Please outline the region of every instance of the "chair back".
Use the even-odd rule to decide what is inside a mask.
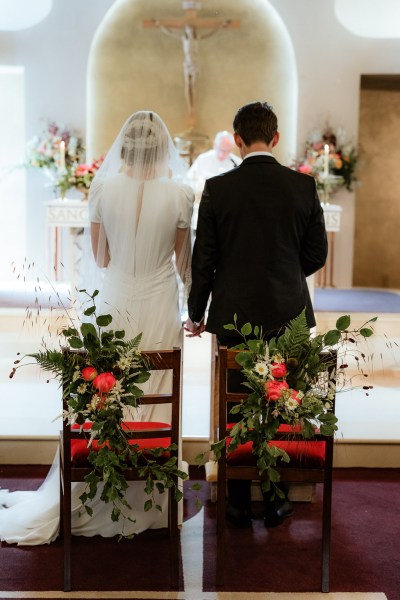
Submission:
[[[147,393],[140,398],[140,404],[146,405],[153,404],[171,404],[171,418],[170,423],[138,421],[128,421],[123,423],[126,436],[142,449],[160,447],[165,447],[175,444],[176,448],[169,451],[169,456],[179,458],[181,454],[180,418],[181,412],[182,356],[180,347],[169,350],[160,350],[142,351],[142,355],[149,359],[151,371],[172,371],[172,387],[168,393],[158,394]],[[70,591],[72,586],[71,573],[71,482],[85,482],[85,477],[94,469],[87,460],[89,452],[87,445],[88,435],[90,431],[90,423],[83,427],[71,427],[64,420],[60,438],[60,532],[63,538],[64,552],[64,591]],[[170,544],[171,588],[177,588],[179,580],[179,542],[178,507],[173,488],[171,486],[168,490],[168,527]],[[133,481],[144,480],[140,475],[140,468],[129,467],[124,472],[124,477],[128,480]],[[80,443],[83,448],[83,454],[80,460],[75,459],[74,447]],[[66,409],[66,398],[64,398],[64,409]],[[178,486],[178,481],[176,477],[174,483]],[[164,457],[160,457],[161,463]]]
[[[281,482],[323,484],[322,550],[321,554],[322,570],[322,591],[329,591],[329,565],[331,512],[333,448],[334,440],[333,436],[323,436],[317,430],[312,440],[302,438],[301,433],[288,426],[281,426],[271,443],[283,447],[291,459],[289,463],[280,462],[275,468],[279,473]],[[217,556],[216,567],[217,585],[224,585],[225,527],[226,484],[228,479],[250,480],[259,481],[268,479],[267,473],[260,474],[256,464],[256,458],[251,452],[251,442],[243,447],[243,452],[237,454],[238,458],[231,460],[231,455],[227,454],[226,444],[221,451],[221,456],[218,462],[217,497]],[[220,347],[218,353],[218,360],[219,442],[229,436],[229,412],[231,407],[245,399],[249,393],[243,385],[243,391],[229,391],[229,373],[241,370],[241,366],[236,361],[236,356],[241,351]],[[333,380],[336,369],[336,353],[332,352],[328,362],[331,380]]]

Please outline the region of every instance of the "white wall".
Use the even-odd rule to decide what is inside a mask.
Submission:
[[[288,28],[296,53],[299,82],[298,125],[297,137],[299,153],[308,131],[329,121],[333,127],[340,126],[345,128],[350,138],[357,141],[360,73],[395,73],[400,71],[400,40],[381,40],[360,38],[345,30],[336,19],[334,13],[334,0],[270,0]],[[0,41],[0,64],[24,66],[26,75],[26,133],[27,139],[40,132],[47,117],[84,131],[86,107],[86,67],[89,49],[94,32],[113,0],[54,0],[53,10],[45,21],[29,29],[14,33],[2,31]],[[43,241],[45,229],[43,200],[50,197],[50,190],[42,188],[44,179],[36,174],[28,176],[27,209],[27,241],[29,258],[44,261],[45,251]],[[351,261],[346,248],[341,248],[337,256],[344,256],[337,268],[337,285],[351,285]],[[346,191],[341,197],[344,208],[343,220],[347,218],[346,237],[354,231],[350,207],[354,200]],[[208,0],[203,3],[205,14],[209,12],[213,4],[218,5],[217,0]],[[2,212],[11,206],[9,198],[0,198]],[[349,201],[349,211],[346,215],[347,196]],[[339,244],[347,243],[343,235]],[[246,85],[245,81],[238,81],[238,85]]]

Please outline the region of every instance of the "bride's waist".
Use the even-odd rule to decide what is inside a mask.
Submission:
[[[122,270],[110,262],[105,274],[105,279],[111,280],[118,286],[125,286],[137,288],[144,288],[168,281],[173,277],[175,277],[175,270],[172,262],[163,265],[155,269],[139,273],[133,273]]]

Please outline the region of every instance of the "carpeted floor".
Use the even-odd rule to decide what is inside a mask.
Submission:
[[[372,316],[378,313],[400,313],[400,293],[380,290],[370,290],[362,288],[343,289],[333,288],[316,288],[314,291],[314,309],[318,312],[341,312],[346,314],[350,312],[362,312],[371,313]]]
[[[44,597],[51,598],[67,597],[88,598],[98,590],[97,597],[146,599],[173,598],[185,600],[243,599],[275,600],[275,592],[281,594],[276,600],[293,600],[322,600],[328,596],[320,593],[319,551],[321,506],[319,489],[316,503],[296,503],[294,515],[278,528],[266,530],[263,525],[261,512],[254,520],[252,530],[241,530],[227,525],[226,586],[217,594],[215,586],[215,505],[210,502],[208,484],[202,480],[200,492],[189,489],[199,473],[191,469],[191,482],[185,483],[184,520],[188,525],[201,516],[204,524],[193,542],[203,549],[203,559],[200,552],[193,557],[199,570],[203,561],[203,589],[192,590],[190,580],[181,585],[182,592],[168,592],[168,540],[162,531],[150,532],[130,541],[117,542],[100,538],[73,538],[74,589],[83,591],[63,595],[50,592],[62,589],[62,546],[59,540],[49,546],[33,547],[19,547],[2,543],[0,547],[0,598]],[[331,591],[340,600],[385,600],[400,600],[400,523],[397,515],[400,504],[400,469],[334,469],[331,569]],[[43,468],[0,467],[0,485],[12,489],[36,489],[47,471]],[[125,595],[122,590],[146,590]],[[25,596],[33,589],[43,595]],[[200,510],[196,505],[196,499],[201,499],[203,506]],[[197,535],[195,527],[190,535]],[[5,596],[7,590],[14,594]]]

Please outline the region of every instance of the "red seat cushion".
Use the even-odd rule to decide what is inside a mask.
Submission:
[[[94,439],[91,446],[92,447],[88,448],[86,439],[71,439],[71,461],[74,466],[87,466],[87,458],[91,450],[95,451],[103,447]],[[163,437],[161,438],[153,438],[133,439],[128,442],[132,445],[138,445],[141,450],[160,448],[160,447],[167,448],[171,443],[171,437]],[[123,428],[128,430],[135,431],[154,429],[165,428],[170,429],[170,424],[159,422],[144,422],[123,422]],[[92,422],[87,422],[83,424],[83,430],[89,432],[92,426]],[[80,425],[75,424],[70,428],[73,430],[80,430]],[[167,460],[171,456],[167,451],[163,455],[163,459]]]
[[[270,444],[281,448],[286,451],[290,458],[290,463],[279,461],[277,466],[282,467],[297,467],[320,468],[324,467],[325,457],[325,442],[308,440],[297,440],[293,441],[280,440],[271,442]],[[234,466],[256,466],[257,460],[257,456],[252,453],[252,442],[247,442],[231,452],[227,453],[227,464]],[[301,430],[299,428],[294,428],[288,425],[284,424],[280,426],[279,431],[288,433]],[[227,438],[226,446],[228,446],[232,438]],[[231,428],[235,424],[230,424],[226,427]]]

